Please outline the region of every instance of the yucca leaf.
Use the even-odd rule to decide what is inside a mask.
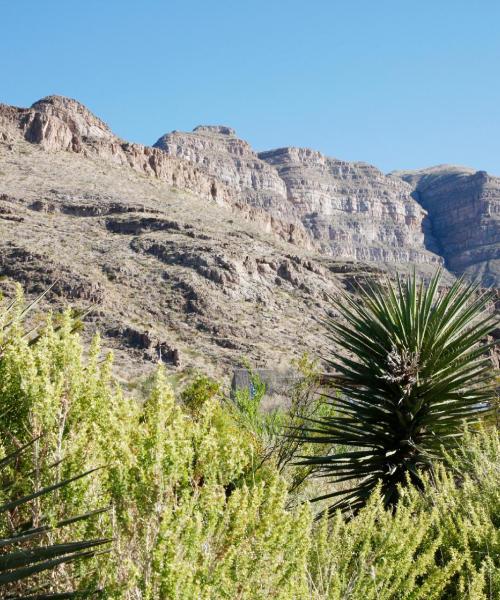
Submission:
[[[342,319],[324,318],[329,338],[334,347],[325,359],[335,373],[329,377],[341,398],[325,392],[333,413],[329,416],[305,421],[300,431],[289,433],[302,443],[315,443],[330,446],[332,450],[321,456],[300,457],[298,464],[312,466],[314,474],[338,483],[351,480],[358,484],[346,491],[335,489],[318,499],[339,498],[328,510],[330,515],[337,509],[354,512],[362,506],[375,486],[380,483],[385,504],[397,503],[398,487],[409,481],[421,486],[419,470],[429,468],[432,461],[442,456],[443,449],[458,443],[464,422],[475,423],[488,413],[492,392],[493,368],[487,353],[495,345],[484,343],[484,339],[497,324],[496,317],[485,312],[493,293],[480,291],[477,285],[458,280],[447,289],[440,289],[441,272],[437,271],[427,285],[414,274],[406,278],[397,277],[395,283],[387,281],[382,285],[369,284],[360,289],[360,299],[342,293],[339,299],[331,299]],[[337,454],[334,450],[336,445],[349,449]]]

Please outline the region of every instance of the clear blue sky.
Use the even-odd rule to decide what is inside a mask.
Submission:
[[[79,99],[108,123],[117,134],[129,140],[152,144],[162,134],[173,129],[188,130],[199,124],[228,124],[259,150],[288,145],[313,147],[338,158],[369,161],[386,171],[399,168],[416,168],[445,162],[468,165],[500,175],[500,2],[496,0],[246,0],[23,0],[0,0],[0,102],[25,106],[48,94],[61,94]]]

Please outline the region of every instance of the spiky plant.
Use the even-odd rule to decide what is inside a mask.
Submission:
[[[485,310],[493,295],[479,290],[477,285],[457,281],[448,290],[439,290],[441,273],[437,272],[427,286],[414,275],[385,285],[368,285],[361,291],[358,300],[344,293],[335,307],[344,320],[329,318],[326,322],[334,348],[329,361],[336,374],[331,378],[340,394],[326,394],[335,410],[334,414],[309,422],[299,433],[299,438],[310,443],[329,444],[331,452],[321,456],[302,457],[301,464],[313,466],[316,474],[331,479],[333,490],[315,500],[334,499],[328,510],[331,514],[337,510],[356,512],[364,505],[378,483],[386,506],[394,505],[398,498],[398,486],[410,482],[421,487],[421,473],[442,456],[442,451],[456,443],[462,434],[464,422],[475,423],[491,409],[493,368],[484,339],[495,326],[496,319]],[[335,453],[334,447],[349,446],[349,452]]]
[[[0,502],[0,569],[0,598],[21,600],[23,598],[34,600],[86,597],[95,594],[96,590],[84,591],[51,592],[44,583],[37,580],[37,575],[45,571],[54,571],[59,565],[93,557],[104,546],[108,546],[111,540],[107,538],[100,538],[59,543],[47,543],[47,535],[55,531],[103,512],[108,509],[100,509],[66,518],[53,525],[49,524],[32,525],[21,521],[19,517],[30,513],[32,502],[49,495],[79,479],[92,473],[96,469],[36,490],[20,497],[9,497],[9,480],[4,481],[0,489],[4,501]],[[37,440],[35,439],[0,460],[0,477],[4,471],[12,463],[19,460],[27,448]],[[33,586],[20,584],[25,580],[36,582]]]

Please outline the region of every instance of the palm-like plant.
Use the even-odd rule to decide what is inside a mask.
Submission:
[[[53,570],[60,565],[95,556],[100,547],[108,545],[111,540],[107,538],[100,538],[59,543],[49,543],[45,541],[47,534],[103,512],[108,509],[100,509],[67,518],[53,525],[41,524],[37,526],[22,524],[17,526],[13,525],[16,514],[24,509],[30,510],[31,503],[37,499],[49,495],[79,479],[92,473],[94,470],[66,479],[19,497],[10,497],[0,503],[0,516],[1,530],[4,536],[0,538],[0,597],[4,598],[40,600],[54,598],[75,598],[94,594],[95,590],[87,592],[75,591],[52,593],[38,582],[34,587],[19,584],[24,580],[34,580],[39,573]],[[37,440],[32,440],[0,461],[0,475],[13,462],[19,460],[24,451]],[[4,483],[2,487],[10,487]],[[10,530],[6,536],[6,529]]]
[[[398,498],[398,486],[409,482],[422,486],[421,475],[443,451],[458,442],[465,422],[474,423],[491,408],[493,367],[487,351],[488,345],[481,342],[494,327],[497,320],[485,311],[492,294],[481,292],[476,285],[458,281],[446,291],[439,290],[440,275],[438,271],[427,286],[415,276],[382,286],[366,286],[358,300],[344,294],[336,307],[345,322],[329,318],[326,323],[332,341],[338,349],[328,361],[337,374],[331,378],[340,395],[326,395],[335,410],[334,414],[307,423],[297,434],[302,441],[330,445],[332,452],[322,456],[302,457],[301,464],[313,466],[316,474],[337,483],[351,482],[347,490],[338,488],[316,500],[335,499],[328,510],[330,514],[337,510],[356,512],[363,506],[375,486],[380,485],[386,505],[394,505]],[[349,451],[335,454],[335,445],[349,446]]]

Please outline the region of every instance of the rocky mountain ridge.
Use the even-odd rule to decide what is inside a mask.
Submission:
[[[256,220],[268,231],[272,231],[285,239],[291,239],[308,247],[312,244],[297,219],[292,225],[293,217],[285,221],[247,202],[238,201],[232,189],[227,187],[221,179],[213,176],[189,162],[169,156],[158,148],[127,142],[115,136],[107,126],[78,101],[60,96],[50,96],[36,102],[28,109],[0,104],[0,139],[6,142],[21,137],[31,143],[37,144],[47,151],[63,151],[73,152],[88,157],[96,157],[110,163],[131,168],[143,174],[160,180],[174,187],[191,192],[204,199],[223,205],[227,205],[246,215],[249,220]]]
[[[285,366],[304,351],[312,352],[328,343],[317,317],[333,310],[330,299],[340,289],[353,289],[356,278],[379,277],[385,271],[416,269],[427,275],[443,262],[457,273],[479,274],[485,282],[498,287],[498,216],[500,197],[499,179],[471,171],[445,170],[384,174],[371,165],[336,160],[309,149],[287,148],[257,153],[227,126],[199,126],[192,133],[171,132],[150,147],[123,141],[81,104],[70,99],[53,96],[38,101],[28,109],[0,105],[0,275],[5,278],[3,290],[11,294],[13,281],[21,282],[31,295],[56,282],[49,299],[56,305],[95,306],[89,321],[102,332],[106,346],[116,351],[119,368],[128,375],[142,361],[160,360],[173,366],[224,372],[243,355],[261,367]],[[474,231],[466,231],[470,218],[478,224]]]
[[[207,170],[212,176],[221,178],[245,202],[262,208],[281,219],[299,221],[306,230],[320,252],[337,258],[383,262],[411,262],[435,264],[442,262],[435,252],[437,246],[426,224],[426,213],[411,195],[412,189],[399,178],[387,177],[374,167],[361,163],[350,163],[329,158],[316,151],[298,148],[285,148],[256,154],[248,143],[238,138],[231,128],[222,126],[208,127],[196,127],[191,133],[173,132],[163,136],[154,144],[170,156],[187,160]]]

